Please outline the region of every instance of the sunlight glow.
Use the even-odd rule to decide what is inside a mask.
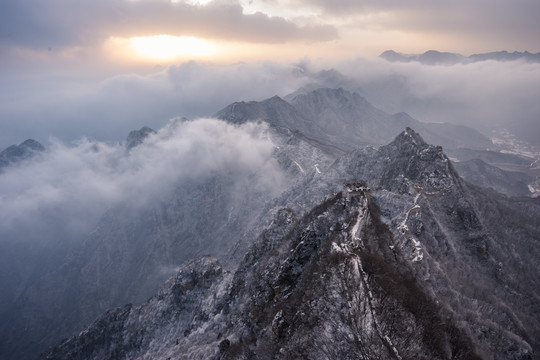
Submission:
[[[218,49],[217,45],[205,40],[190,36],[182,36],[178,37],[169,35],[157,35],[155,36],[129,38],[129,46],[138,56],[152,60],[164,61],[187,58],[192,58],[196,59],[213,57],[218,53]]]

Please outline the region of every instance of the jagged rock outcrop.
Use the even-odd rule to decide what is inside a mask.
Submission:
[[[326,189],[329,196],[301,217],[289,208],[277,211],[272,223],[256,240],[233,275],[224,271],[214,260],[204,258],[189,262],[147,303],[139,307],[129,306],[109,311],[82,332],[44,354],[41,359],[74,359],[80,353],[84,359],[265,358],[460,359],[535,359],[539,353],[540,310],[538,305],[539,270],[535,260],[539,257],[540,226],[534,219],[540,212],[540,203],[537,199],[509,198],[467,184],[461,179],[440,147],[427,145],[413,129],[407,129],[388,145],[380,148],[359,150],[343,157],[326,173],[313,177],[302,194],[288,192],[288,201],[295,205],[298,198]]]

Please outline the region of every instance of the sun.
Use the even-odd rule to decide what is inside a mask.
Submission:
[[[128,47],[136,56],[150,60],[159,61],[170,61],[180,59],[195,59],[210,58],[216,56],[218,52],[218,46],[210,41],[190,36],[154,35],[156,36],[135,37],[128,39]]]
[[[205,5],[213,1],[211,0],[189,0],[188,3],[192,5],[198,5],[200,6]]]

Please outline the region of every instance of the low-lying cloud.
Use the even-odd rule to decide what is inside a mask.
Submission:
[[[9,79],[5,87],[0,88],[0,120],[4,129],[0,134],[0,150],[30,137],[45,143],[50,136],[69,142],[84,136],[103,141],[117,141],[124,138],[133,129],[145,126],[160,128],[171,118],[182,117],[192,118],[210,116],[234,101],[245,100],[262,100],[271,96],[290,93],[305,83],[306,78],[297,72],[298,67],[294,64],[268,63],[217,65],[189,62],[156,70],[147,75],[127,74],[109,77],[103,76],[101,82],[95,78],[59,79],[56,75],[40,76],[38,81],[32,78],[28,79],[23,76]]]
[[[259,101],[276,95],[284,96],[307,84],[323,87],[341,87],[359,92],[377,106],[390,113],[405,111],[419,120],[429,122],[448,122],[476,127],[487,135],[495,127],[505,127],[531,142],[539,142],[540,105],[536,96],[540,91],[540,64],[519,61],[505,62],[488,61],[450,66],[429,66],[416,63],[392,63],[376,58],[359,58],[349,60],[324,63],[306,60],[295,64],[264,63],[217,65],[190,62],[157,70],[147,75],[128,74],[106,78],[98,82],[83,79],[79,82],[64,81],[52,76],[41,79],[39,87],[24,79],[9,79],[9,85],[0,89],[0,119],[4,128],[0,135],[0,149],[32,137],[43,143],[53,136],[67,143],[84,136],[102,141],[113,142],[123,139],[130,130],[144,126],[159,128],[165,125],[169,119],[183,116],[190,118],[210,116],[234,101]]]
[[[406,112],[418,120],[426,122],[445,122],[470,126],[478,129],[486,135],[491,136],[493,130],[507,129],[529,142],[540,146],[540,104],[537,99],[540,89],[540,64],[521,61],[500,62],[494,61],[487,61],[449,66],[431,66],[418,63],[393,63],[375,58],[357,58],[341,62],[324,64],[326,68],[335,68],[337,72],[319,72],[321,68],[308,63],[305,67],[306,77],[310,77],[316,86],[343,87],[360,93],[376,106],[390,113]]]
[[[460,64],[452,66],[428,66],[416,64],[396,64],[389,67],[391,73],[386,78],[374,79],[370,82],[365,82],[365,87],[368,93],[371,86],[380,93],[372,96],[375,102],[392,112],[405,111],[421,121],[434,122],[447,122],[475,127],[490,137],[492,130],[507,128],[529,142],[540,145],[540,106],[536,94],[540,93],[540,64],[528,63],[519,61],[507,62],[486,61],[472,64]]]
[[[217,174],[227,174],[239,187],[248,186],[273,194],[279,192],[283,180],[277,164],[272,157],[273,144],[263,138],[264,125],[251,123],[240,126],[234,126],[215,119],[200,119],[193,121],[173,121],[156,133],[148,137],[143,144],[132,149],[128,152],[122,144],[114,145],[81,139],[75,146],[67,146],[59,141],[54,141],[48,151],[28,162],[6,169],[0,176],[0,233],[16,235],[19,241],[43,236],[42,241],[47,241],[43,228],[53,234],[78,235],[88,233],[108,209],[120,204],[129,208],[136,208],[158,203],[166,199],[176,187],[181,186],[183,182],[201,180]]]

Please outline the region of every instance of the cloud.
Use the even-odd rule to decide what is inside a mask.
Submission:
[[[8,0],[3,2],[0,18],[0,41],[14,46],[46,48],[57,47],[84,46],[104,40],[112,36],[122,37],[146,36],[163,34],[192,36],[233,41],[268,43],[283,43],[299,41],[325,41],[337,38],[337,31],[333,26],[316,24],[300,26],[289,20],[279,17],[273,17],[262,13],[244,14],[241,6],[233,1],[214,1],[204,6],[200,6],[166,0],[145,1],[109,0],[99,0],[88,2],[76,2],[65,0],[52,0],[44,2],[38,2],[27,0]]]
[[[354,27],[377,29],[381,31],[413,32],[439,40],[439,43],[423,44],[426,49],[448,50],[465,48],[469,51],[518,50],[540,51],[540,40],[537,35],[540,31],[540,24],[537,20],[540,9],[540,2],[533,0],[519,0],[510,2],[502,0],[477,0],[437,1],[423,0],[403,1],[395,0],[365,1],[343,0],[336,1],[324,0],[291,0],[279,2],[291,6],[313,6],[320,9],[322,17],[333,18],[336,23],[342,22]]]
[[[215,65],[190,62],[161,69],[145,75],[128,74],[109,77],[103,77],[101,81],[93,78],[58,78],[56,74],[25,78],[23,73],[17,77],[8,74],[5,86],[0,89],[0,119],[3,129],[0,135],[0,149],[32,137],[43,143],[51,136],[69,142],[84,136],[104,141],[117,141],[125,138],[129,131],[146,125],[160,129],[169,119],[182,116],[192,118],[211,115],[234,101],[247,100],[261,100],[278,94],[282,95],[294,91],[306,81],[302,74],[297,74],[297,65],[270,63]]]
[[[272,158],[273,144],[262,137],[265,129],[264,125],[251,123],[240,126],[234,126],[215,119],[199,119],[192,121],[173,121],[150,137],[141,145],[127,152],[123,145],[111,145],[82,139],[76,146],[67,146],[58,141],[43,155],[21,165],[7,169],[0,176],[0,233],[3,240],[25,241],[34,238],[44,241],[58,241],[54,236],[82,236],[89,233],[107,210],[120,204],[132,209],[159,203],[168,197],[174,189],[189,181],[202,181],[216,174],[226,174],[238,189],[249,188],[272,194],[278,193],[283,180],[277,162]]]
[[[96,82],[93,78],[75,81],[54,76],[43,76],[36,82],[33,77],[28,79],[6,76],[6,86],[0,88],[0,118],[3,130],[0,134],[0,149],[32,137],[44,144],[50,136],[69,142],[84,136],[102,141],[114,142],[125,138],[129,131],[144,126],[159,128],[165,125],[169,119],[183,116],[190,118],[210,116],[234,101],[262,100],[276,95],[284,96],[309,83],[314,83],[320,86],[343,87],[360,92],[376,105],[391,113],[404,111],[423,121],[456,123],[475,126],[487,134],[496,126],[507,126],[532,140],[538,133],[533,129],[539,118],[540,106],[535,97],[540,91],[540,65],[521,62],[481,62],[473,64],[450,66],[425,66],[413,63],[405,64],[387,62],[380,59],[359,57],[351,60],[335,61],[305,61],[294,64],[264,63],[217,65],[189,62],[157,70],[145,75],[128,74],[108,77]],[[332,68],[339,70],[345,78],[333,77],[331,72],[319,73]]]
[[[428,66],[417,63],[391,63],[378,59],[357,58],[353,60],[337,63],[333,66],[347,77],[355,81],[336,83],[360,92],[376,105],[391,113],[404,111],[421,121],[432,122],[447,122],[475,127],[489,136],[494,129],[506,128],[533,144],[540,145],[540,107],[536,94],[540,93],[540,64],[517,61],[509,62],[488,61],[469,64],[459,64],[452,66]],[[337,82],[335,77],[325,81]]]

